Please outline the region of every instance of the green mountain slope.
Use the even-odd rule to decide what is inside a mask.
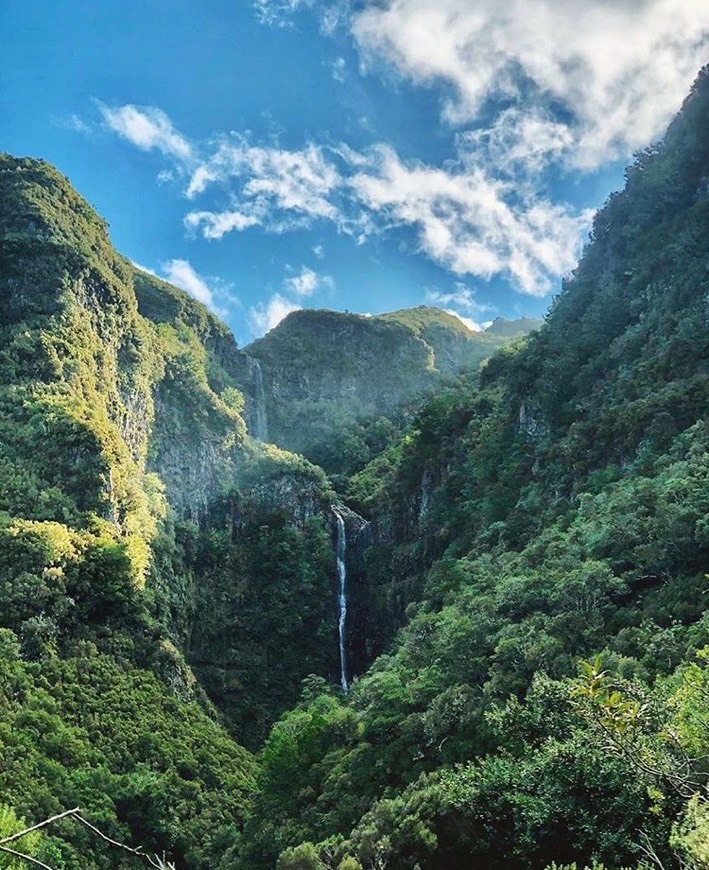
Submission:
[[[655,866],[705,867],[709,809],[707,798],[709,602],[709,342],[706,277],[709,260],[709,69],[705,69],[662,143],[641,154],[628,170],[625,191],[614,195],[595,219],[592,239],[541,330],[495,354],[477,377],[441,393],[415,418],[407,434],[353,479],[349,493],[372,519],[367,565],[367,644],[382,653],[344,701],[331,692],[305,693],[299,706],[277,723],[260,755],[260,785],[240,867],[279,867],[496,868],[510,870],[564,866],[646,867],[652,853]]]
[[[238,349],[228,329],[184,293],[136,269],[112,249],[104,223],[58,172],[43,162],[1,156],[0,165],[0,529],[3,554],[0,567],[0,744],[5,762],[0,771],[0,812],[32,821],[78,804],[112,836],[170,854],[180,867],[214,867],[237,838],[253,784],[253,758],[228,736],[225,726],[242,742],[255,743],[276,715],[297,698],[299,681],[312,672],[334,677],[337,670],[334,559],[330,538],[333,495],[322,472],[300,458],[248,439],[244,407],[256,399],[257,365]],[[65,823],[43,839],[42,854],[61,868],[134,867],[136,862]]]
[[[247,347],[247,353],[259,361],[262,369],[270,438],[279,446],[301,453],[333,474],[348,474],[360,468],[393,440],[401,425],[446,380],[466,370],[474,370],[508,339],[503,334],[473,332],[461,320],[439,309],[423,306],[378,316],[367,316],[323,310],[301,310],[292,313],[268,334]],[[535,328],[540,323],[527,318],[519,332]]]

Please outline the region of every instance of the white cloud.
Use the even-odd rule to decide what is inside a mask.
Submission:
[[[230,231],[242,231],[248,228],[260,224],[260,219],[255,215],[248,215],[238,211],[226,211],[222,212],[204,211],[191,211],[185,217],[184,222],[187,228],[193,230],[201,229],[204,238],[212,240],[220,239]]]
[[[468,327],[471,331],[476,332],[483,331],[484,327],[480,324],[472,319],[461,314],[459,312],[452,309],[443,309],[451,316],[455,317]]]
[[[315,0],[254,0],[253,4],[258,18],[261,23],[271,26],[278,27],[289,27],[291,24],[291,19],[294,13],[304,8],[308,8],[314,6]]]
[[[320,5],[317,0],[253,0],[253,4],[258,20],[263,24],[279,28],[289,28],[293,26],[293,20],[296,13],[302,10],[316,8],[318,16],[321,32],[329,36],[333,34],[339,26],[347,21],[348,15],[349,0],[330,0],[326,3]]]
[[[591,215],[541,197],[535,176],[548,158],[567,147],[566,137],[554,121],[540,114],[526,118],[509,111],[488,131],[458,137],[459,160],[439,167],[401,158],[390,148],[382,145],[360,153],[343,143],[325,148],[311,142],[298,151],[252,144],[244,137],[234,133],[211,145],[212,153],[200,162],[192,161],[186,195],[194,199],[218,182],[231,201],[225,209],[194,209],[185,216],[185,226],[209,239],[220,239],[227,233],[257,227],[276,233],[312,226],[318,220],[328,221],[360,243],[373,233],[384,233],[392,227],[407,227],[415,232],[421,252],[458,275],[472,274],[486,279],[504,274],[519,291],[535,295],[547,294],[556,280],[574,266]],[[141,125],[127,138],[140,148],[156,142],[180,173],[186,168],[178,143],[187,141],[160,110],[152,109],[151,119],[160,118],[159,125],[147,128]],[[308,295],[313,277],[306,270],[286,289],[300,296]],[[135,118],[130,106],[114,111],[121,119]],[[497,166],[506,152],[511,155],[504,173]],[[534,131],[522,141],[524,129]]]
[[[143,150],[157,149],[167,156],[174,158],[179,161],[190,161],[193,156],[192,146],[174,127],[169,117],[160,109],[153,107],[140,107],[129,105],[112,108],[99,103],[99,109],[105,123],[111,130],[137,147]]]
[[[161,264],[161,269],[164,279],[187,292],[217,315],[223,315],[224,311],[217,304],[215,291],[208,285],[204,277],[200,276],[186,259],[173,259]]]
[[[374,151],[368,169],[359,171],[350,181],[362,204],[392,224],[416,227],[421,250],[457,274],[473,274],[488,279],[497,274],[506,274],[521,292],[542,296],[549,292],[555,278],[567,272],[575,265],[582,237],[588,225],[590,213],[577,214],[570,207],[535,198],[513,183],[490,177],[483,165],[475,165],[469,157],[461,166],[442,169],[415,162],[405,163],[390,148],[382,147]]]
[[[426,293],[426,301],[443,309],[449,314],[457,318],[473,331],[482,331],[486,327],[470,315],[478,315],[497,310],[492,305],[478,302],[475,296],[475,291],[468,287],[463,282],[456,282],[453,289],[449,291],[443,291],[437,288],[429,288]]]
[[[293,311],[300,310],[301,306],[285,298],[279,294],[274,294],[267,302],[258,304],[250,309],[247,315],[250,327],[254,336],[260,336],[274,327]]]
[[[458,134],[456,142],[461,159],[465,162],[479,163],[483,159],[488,166],[495,167],[498,174],[516,177],[521,174],[525,177],[539,173],[548,165],[569,154],[574,145],[574,137],[568,125],[555,120],[550,115],[535,107],[524,110],[518,107],[510,107],[499,114],[491,126],[478,128]]]
[[[339,57],[330,64],[333,79],[340,83],[344,83],[346,76],[346,63],[344,57]]]
[[[458,275],[472,274],[487,279],[503,273],[521,292],[544,296],[557,278],[573,268],[591,215],[542,198],[534,177],[548,158],[567,147],[567,140],[555,122],[539,114],[525,118],[511,111],[501,116],[497,125],[484,132],[458,137],[459,160],[439,167],[401,158],[390,148],[382,145],[361,153],[342,143],[327,148],[311,143],[298,150],[254,145],[235,133],[221,138],[202,162],[192,161],[186,195],[195,199],[217,182],[229,193],[230,205],[223,209],[194,209],[185,216],[185,226],[211,240],[256,226],[277,234],[324,219],[360,243],[373,233],[383,233],[395,226],[414,230],[420,251]],[[151,118],[160,118],[161,148],[178,172],[185,169],[182,149],[169,143],[186,141],[162,112],[153,108]],[[316,273],[306,270],[285,288],[299,296],[308,296]],[[158,141],[153,127],[140,126],[128,139],[139,147]],[[134,118],[129,106],[116,111],[116,118]],[[504,173],[497,168],[505,153],[511,154]],[[534,131],[522,142],[520,130]],[[321,286],[332,279],[317,276]]]
[[[624,155],[658,137],[675,111],[706,58],[709,41],[709,3],[693,0],[573,0],[478,0],[473,4],[466,0],[386,0],[368,4],[352,18],[352,29],[366,64],[383,60],[412,81],[421,85],[442,84],[452,87],[454,95],[446,100],[443,111],[446,120],[456,125],[476,118],[489,98],[515,99],[530,104],[530,99],[562,107],[570,117],[567,125],[576,146],[567,153],[572,165],[592,168],[613,157]],[[561,129],[545,131],[558,140]],[[527,131],[533,138],[539,131]]]
[[[477,315],[496,310],[493,305],[478,302],[475,296],[475,291],[460,282],[456,282],[452,291],[442,291],[436,288],[431,288],[426,291],[426,300],[437,306],[453,305],[457,308],[468,313]]]
[[[522,172],[522,163],[532,175],[550,155],[566,147],[566,140],[554,123],[540,116],[525,120],[507,112],[496,130],[459,138],[459,161],[442,168],[400,159],[392,149],[382,146],[360,153],[344,145],[327,150],[312,143],[297,151],[252,145],[236,135],[222,141],[209,159],[194,170],[186,192],[194,198],[218,181],[230,189],[231,207],[224,210],[193,210],[185,218],[186,225],[209,239],[221,239],[226,233],[258,226],[272,232],[283,232],[298,226],[311,226],[315,220],[327,220],[358,241],[393,226],[412,227],[417,233],[420,250],[458,275],[473,274],[488,279],[496,274],[507,274],[515,287],[526,293],[545,295],[557,277],[573,268],[591,215],[541,198],[533,181]],[[507,148],[512,154],[506,179],[491,175],[495,159]],[[535,141],[519,144],[519,128],[534,129]]]
[[[54,120],[54,123],[58,126],[64,129],[69,130],[88,136],[92,135],[94,131],[92,126],[81,118],[79,115],[74,113],[67,117]]]
[[[321,275],[303,265],[299,274],[288,278],[284,282],[284,287],[296,296],[302,298],[310,296],[317,290],[321,288],[327,288],[332,289],[335,283],[330,275]]]
[[[159,277],[157,273],[152,269],[137,262],[138,261],[131,260],[132,265],[141,271],[154,276],[155,277]]]
[[[338,209],[332,199],[342,182],[334,163],[326,157],[324,149],[311,143],[299,150],[287,150],[274,147],[250,145],[244,137],[233,135],[222,140],[212,155],[193,170],[186,192],[189,199],[199,195],[217,181],[231,186],[232,208],[222,213],[195,211],[187,216],[186,222],[192,229],[203,225],[203,233],[210,238],[220,238],[231,230],[239,231],[261,223],[271,231],[280,232],[313,219],[321,218],[338,221]]]
[[[325,256],[325,252],[324,248],[322,244],[317,244],[311,249],[318,260],[323,260]]]

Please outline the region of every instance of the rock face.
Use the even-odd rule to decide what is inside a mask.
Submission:
[[[508,339],[507,334],[473,332],[457,318],[441,310],[423,306],[374,317],[323,310],[301,310],[292,313],[263,338],[245,348],[261,365],[270,438],[278,445],[303,454],[329,471],[348,471],[372,457],[387,439],[387,430],[421,406],[443,380],[465,370],[473,370]],[[522,334],[531,324],[525,323],[514,334]]]

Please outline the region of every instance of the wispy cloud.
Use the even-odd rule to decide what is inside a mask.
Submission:
[[[531,10],[528,0],[436,0],[368,0],[355,4],[309,0],[255,0],[263,20],[273,17],[283,26],[297,12],[310,7],[320,16],[348,26],[360,50],[363,64],[368,70],[392,69],[417,85],[442,87],[442,118],[454,127],[476,120],[493,99],[514,104],[512,117],[520,130],[519,145],[532,156],[545,138],[552,151],[562,151],[569,167],[592,169],[611,159],[625,157],[659,136],[678,107],[699,68],[706,62],[709,45],[709,3],[693,0],[535,0]],[[538,121],[551,107],[563,109],[563,117],[540,130]]]
[[[344,57],[339,57],[330,64],[331,73],[334,80],[340,83],[344,83],[346,76],[346,63]]]
[[[426,292],[426,301],[443,309],[449,314],[456,317],[473,331],[481,331],[485,329],[485,322],[481,322],[476,318],[484,314],[496,311],[495,306],[485,303],[480,303],[475,296],[475,291],[461,282],[455,282],[452,290],[444,291],[437,288],[429,288]]]
[[[94,131],[93,126],[78,115],[74,113],[68,116],[53,119],[53,123],[60,128],[73,131],[88,136],[92,135]]]
[[[448,291],[443,291],[437,288],[429,288],[426,292],[426,300],[438,306],[453,306],[468,314],[479,315],[496,311],[495,307],[487,303],[481,303],[476,299],[475,291],[461,282],[456,282],[453,289]]]
[[[283,280],[283,294],[277,293],[271,295],[269,299],[252,307],[247,314],[247,321],[254,337],[260,336],[277,325],[285,317],[291,312],[302,309],[301,301],[324,289],[333,290],[335,285],[331,276],[319,274],[307,266],[303,265],[298,273],[289,275]],[[291,266],[287,266],[286,271],[294,272]]]
[[[186,227],[192,230],[201,230],[204,238],[212,240],[221,238],[228,233],[234,231],[240,232],[250,227],[260,224],[262,219],[255,214],[247,214],[237,210],[228,210],[220,212],[206,211],[192,211],[185,216],[184,221]]]
[[[269,298],[266,302],[260,303],[250,309],[247,316],[248,322],[254,337],[260,336],[276,326],[292,311],[300,310],[301,306],[276,293]]]
[[[192,145],[174,127],[169,117],[160,109],[153,107],[140,107],[128,104],[120,107],[112,108],[99,103],[99,109],[104,122],[108,128],[137,147],[145,151],[155,149],[167,156],[182,161],[190,161],[193,156]]]
[[[278,27],[289,27],[292,23],[292,17],[295,12],[301,9],[311,7],[315,5],[315,0],[254,0],[253,4],[257,17],[261,23],[271,26]]]
[[[182,259],[173,259],[161,264],[162,278],[187,292],[217,315],[223,316],[226,311],[216,302],[217,291],[207,283],[207,279],[197,273],[189,261]]]
[[[458,275],[471,274],[487,279],[497,274],[506,274],[520,291],[534,295],[546,295],[554,278],[571,269],[576,261],[582,237],[590,219],[590,214],[576,212],[569,206],[538,198],[534,189],[492,177],[483,161],[476,165],[469,153],[459,165],[442,169],[415,162],[403,162],[391,148],[381,147],[374,152],[368,166],[354,175],[350,182],[359,200],[373,213],[394,224],[411,226],[417,230],[421,250]]]
[[[229,201],[225,208],[193,209],[184,218],[187,228],[211,240],[255,227],[276,234],[326,221],[360,242],[373,234],[385,233],[394,226],[412,229],[419,250],[457,275],[506,276],[519,291],[534,295],[546,295],[556,279],[574,266],[591,214],[544,198],[534,177],[549,156],[566,147],[566,140],[553,122],[540,115],[526,122],[507,112],[500,120],[499,129],[458,137],[458,160],[441,167],[401,158],[392,148],[383,145],[359,152],[343,144],[325,146],[311,143],[296,151],[269,145],[255,145],[236,133],[223,137],[215,144],[202,145],[203,157],[191,161],[185,195],[194,200],[218,184],[218,193],[226,190]],[[128,139],[143,148],[160,139],[160,149],[182,173],[185,167],[184,149],[173,142],[188,142],[161,111],[153,108],[145,117],[160,119],[160,125],[138,127]],[[505,148],[512,156],[505,173],[499,171],[497,161]],[[532,128],[536,139],[519,144],[519,130]],[[114,109],[112,117],[135,118],[132,112]],[[197,149],[188,143],[193,158]]]
[[[327,2],[318,2],[318,0],[253,0],[253,6],[258,20],[263,24],[278,28],[290,28],[294,26],[294,20],[296,13],[306,9],[312,9],[316,11],[318,17],[321,32],[327,35],[332,35],[338,27],[347,21],[349,9],[349,0],[327,0]]]
[[[219,238],[233,230],[239,231],[258,224],[278,233],[301,224],[306,220],[322,218],[337,222],[339,210],[332,200],[341,184],[339,173],[322,148],[312,143],[299,150],[289,150],[268,146],[252,146],[243,136],[233,135],[223,139],[211,155],[193,169],[186,191],[187,198],[195,198],[217,182],[231,186],[233,208],[220,212],[196,210],[186,216],[186,224],[195,229],[201,227],[208,238]]]
[[[471,331],[476,332],[483,331],[485,327],[483,325],[469,317],[468,317],[453,309],[443,309],[451,316],[455,317],[467,326]]]

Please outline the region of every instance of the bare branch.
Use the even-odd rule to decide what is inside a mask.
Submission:
[[[93,832],[100,838],[111,845],[129,852],[142,858],[147,857],[140,846],[139,848],[135,849],[110,838],[89,822],[78,813],[74,813],[74,818]]]
[[[109,837],[80,814],[80,807],[62,812],[39,823],[0,840],[0,851],[5,852],[34,864],[47,870],[54,870],[36,858],[14,850],[4,845],[17,840],[52,823],[65,818],[71,818],[85,826],[101,839],[110,845],[121,849],[146,861],[157,870],[175,870],[174,865],[166,860],[165,855],[161,858],[157,855],[151,856],[143,851],[142,847],[133,848]]]
[[[33,857],[20,852],[6,846],[0,845],[0,852],[6,853],[29,862],[47,870],[53,870],[53,869],[39,860]]]
[[[68,816],[72,816],[79,812],[79,807],[61,813],[45,820],[33,826],[11,835],[0,840],[0,845],[2,845],[19,839],[27,834],[37,830]]]

